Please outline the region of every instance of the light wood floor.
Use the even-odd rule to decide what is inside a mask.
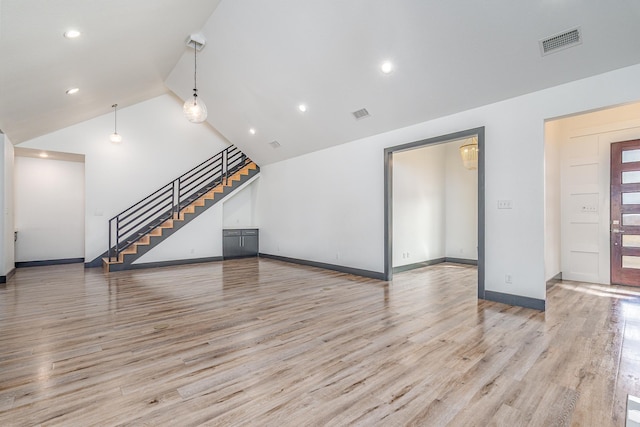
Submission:
[[[205,425],[298,426],[314,425],[527,426],[622,426],[627,393],[640,395],[640,289],[561,282],[549,288],[546,313],[476,300],[475,268],[445,264],[399,274],[389,283],[268,260],[246,259],[199,265],[116,273],[106,276],[99,269],[85,270],[79,265],[19,269],[0,291],[0,425],[85,426],[139,425],[178,426]]]

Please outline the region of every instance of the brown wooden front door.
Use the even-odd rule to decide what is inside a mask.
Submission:
[[[612,143],[611,148],[610,210],[611,280],[612,284],[640,286],[640,140],[633,140],[624,142]]]

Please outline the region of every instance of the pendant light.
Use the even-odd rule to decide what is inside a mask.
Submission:
[[[188,42],[189,46],[193,47],[194,51],[194,83],[193,96],[184,103],[183,108],[184,115],[191,123],[200,123],[206,120],[207,116],[207,111],[206,106],[202,100],[198,98],[197,91],[197,52],[199,47],[201,50],[204,45],[204,39],[200,36],[197,41],[196,36],[192,35]]]
[[[477,136],[476,138],[475,136],[471,138],[471,142],[463,145],[459,148],[463,164],[466,169],[473,170],[477,169],[478,165],[478,154],[479,153]]]
[[[110,141],[114,144],[120,144],[122,141],[122,137],[121,135],[117,133],[117,108],[118,104],[114,104],[113,103],[112,108],[114,108],[114,131],[110,136]]]

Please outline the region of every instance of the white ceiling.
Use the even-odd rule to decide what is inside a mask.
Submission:
[[[123,107],[169,92],[164,81],[186,49],[185,44],[188,35],[199,30],[218,5],[218,0],[0,0],[0,127],[15,144],[109,112],[113,103]],[[65,39],[62,34],[71,27],[83,32],[80,38],[72,40]],[[72,87],[80,87],[80,92],[71,97],[64,92]]]
[[[548,0],[526,1],[498,0],[260,0],[184,1],[157,0],[115,1],[57,0],[1,0],[2,12],[0,126],[14,144],[109,111],[112,103],[128,105],[170,90],[183,99],[190,96],[193,83],[193,52],[183,45],[187,35],[200,30],[208,41],[198,58],[198,85],[200,98],[208,104],[209,123],[261,165],[630,65],[640,62],[640,3],[636,0],[597,1],[589,0]],[[537,41],[580,25],[584,41],[581,45],[542,57]],[[60,35],[70,25],[76,25],[87,35],[71,42]],[[397,67],[389,76],[381,73],[378,66],[388,58]],[[356,122],[350,112],[366,107],[372,116]],[[64,95],[64,90],[75,84],[83,89],[77,98]],[[309,106],[303,115],[296,108],[301,101]],[[267,143],[277,140],[282,146],[273,150]],[[249,135],[248,128],[254,127],[257,135]]]

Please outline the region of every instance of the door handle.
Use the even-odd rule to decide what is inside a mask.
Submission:
[[[615,228],[610,231],[613,233],[622,233],[625,231],[622,229],[615,229]]]

